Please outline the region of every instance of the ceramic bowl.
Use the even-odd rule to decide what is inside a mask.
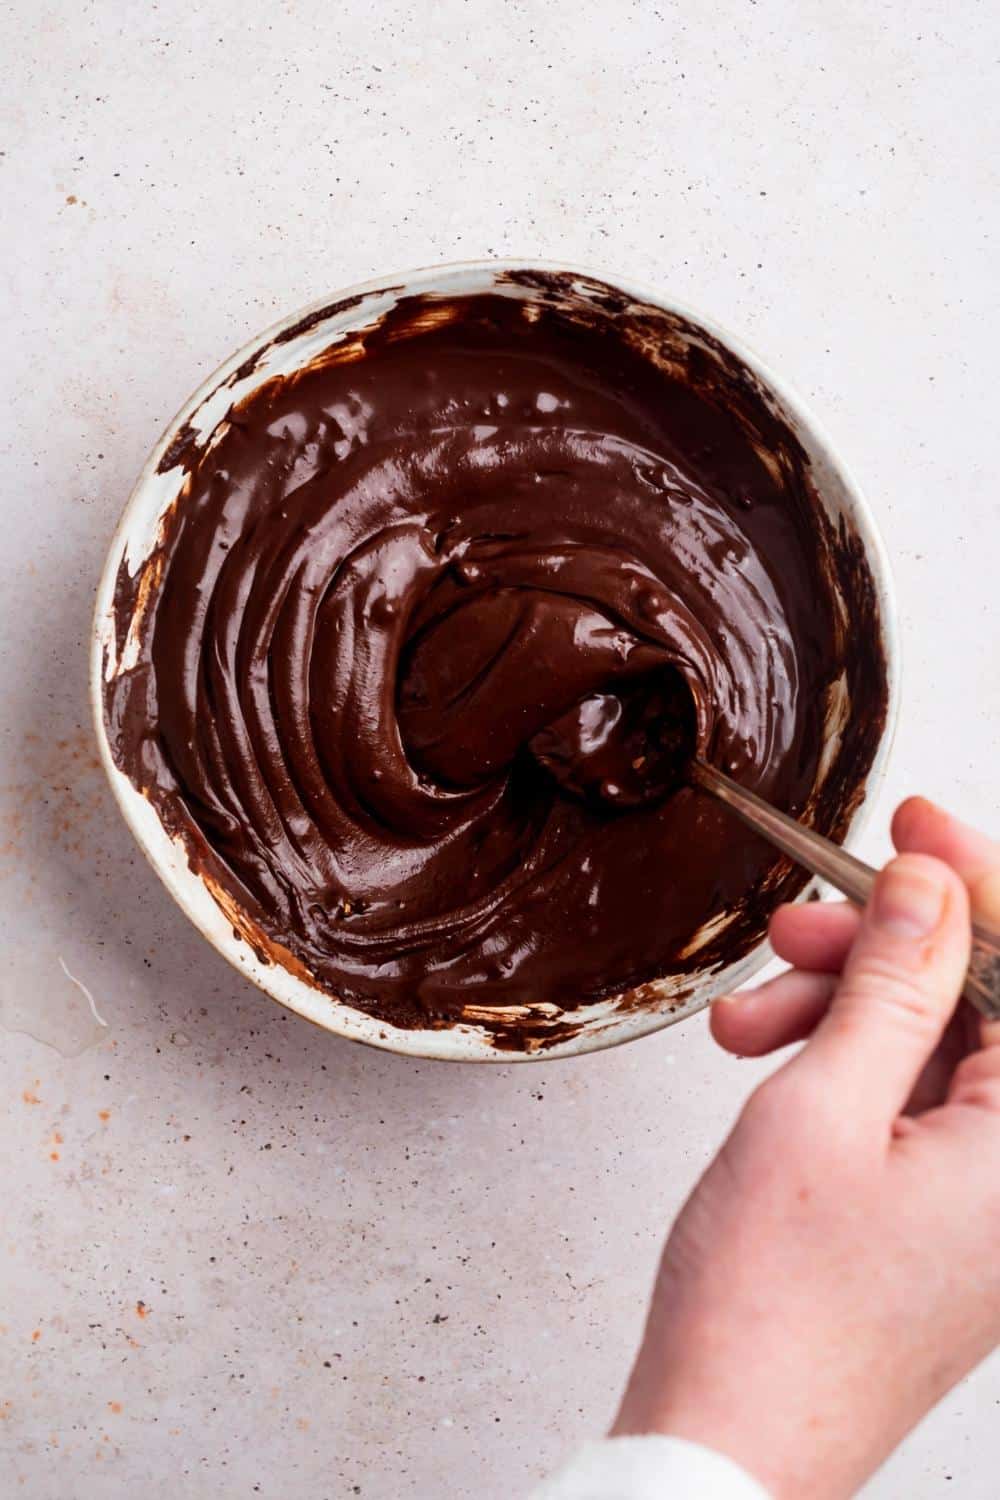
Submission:
[[[170,457],[194,445],[207,444],[232,405],[267,379],[300,369],[345,334],[370,324],[401,298],[412,295],[462,295],[491,291],[531,298],[532,274],[560,274],[578,297],[587,298],[611,287],[639,308],[667,314],[687,340],[718,345],[746,367],[805,448],[820,501],[833,522],[844,521],[860,540],[878,593],[888,682],[888,710],[882,739],[847,829],[849,843],[861,828],[882,775],[896,719],[898,702],[898,634],[889,565],[868,506],[833,444],[796,395],[743,344],[709,318],[623,278],[541,263],[488,261],[435,267],[356,285],[288,316],[233,355],[196,391],[168,427],[147,460],[116,531],[100,583],[91,646],[91,692],[100,754],[126,823],[174,899],[219,953],[275,1000],[332,1033],[401,1053],[444,1059],[505,1062],[579,1054],[625,1042],[686,1018],[754,974],[770,956],[764,941],[730,967],[701,975],[667,976],[625,996],[614,997],[573,1012],[574,1034],[559,1033],[555,1016],[551,1041],[541,1032],[520,1051],[499,1050],[487,1028],[469,1019],[444,1029],[397,1029],[350,1006],[277,962],[264,961],[240,937],[203,878],[191,868],[183,844],[170,836],[152,805],[113,762],[104,716],[104,679],[129,666],[129,641],[116,639],[114,588],[123,561],[133,576],[155,547],[162,517],[182,490],[186,470]]]

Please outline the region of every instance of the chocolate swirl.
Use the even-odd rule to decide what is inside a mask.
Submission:
[[[802,450],[733,361],[696,352],[667,371],[608,314],[587,320],[508,296],[403,301],[375,327],[330,349],[297,375],[271,380],[230,411],[208,448],[196,453],[145,584],[136,664],[109,683],[108,715],[115,758],[263,932],[286,948],[332,993],[399,1023],[441,1023],[475,1007],[549,1000],[565,1010],[663,974],[733,958],[758,938],[772,906],[801,885],[767,849],[698,793],[675,784],[685,738],[748,785],[833,832],[846,814],[845,775],[831,777],[832,803],[812,802],[825,713],[838,680],[865,709],[851,715],[840,752],[855,788],[869,766],[886,700],[880,653],[849,651],[835,596],[845,577],[877,626],[870,581],[848,539],[831,537],[814,499]],[[119,607],[123,632],[139,609],[140,582],[122,574]],[[721,938],[692,950],[700,926],[729,912]]]

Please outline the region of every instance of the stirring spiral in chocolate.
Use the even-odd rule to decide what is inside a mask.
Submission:
[[[811,808],[815,825],[836,834],[846,787],[864,782],[886,703],[881,655],[852,650],[834,596],[844,561],[874,631],[877,606],[856,547],[825,532],[801,450],[752,385],[741,387],[728,364],[664,370],[607,318],[588,320],[500,295],[449,300],[405,299],[373,328],[328,350],[300,373],[270,380],[231,410],[211,445],[189,457],[186,486],[167,522],[139,610],[140,580],[123,571],[118,609],[123,633],[140,613],[137,663],[110,680],[106,704],[114,756],[255,924],[336,995],[399,1024],[442,1024],[475,1007],[546,1001],[568,1010],[659,976],[730,959],[757,941],[772,907],[802,881],[719,807],[677,782],[680,762],[692,746],[783,808],[802,811],[812,795],[831,690],[845,680],[855,702],[824,801]],[[692,949],[695,933],[725,912],[734,918],[719,938]]]

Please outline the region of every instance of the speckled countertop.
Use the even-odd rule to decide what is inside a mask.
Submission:
[[[996,405],[1000,13],[990,0],[820,3],[777,0],[411,4],[289,0],[275,5],[16,1],[4,9],[4,405],[0,777],[0,1015],[73,1047],[89,1040],[79,978],[110,1026],[71,1058],[17,1031],[0,1032],[5,1104],[0,1295],[0,1447],[4,1492],[44,1500],[269,1496],[279,1500],[511,1500],[567,1447],[608,1420],[637,1333],[662,1231],[761,1069],[715,1054],[697,1021],[619,1051],[567,1063],[488,1069],[412,1063],[345,1045],[287,1016],[239,980],[174,910],[122,827],[92,753],[85,696],[85,648],[93,591],[110,532],[146,452],[176,407],[222,356],[287,309],[374,272],[475,255],[531,254],[624,271],[711,312],[761,349],[803,391],[856,468],[886,535],[899,580],[905,655],[904,712],[888,787],[862,852],[880,857],[890,805],[919,787],[980,822],[1000,825]],[[994,1360],[950,1397],[869,1489],[878,1500],[992,1500],[1000,1456],[1000,1363]]]

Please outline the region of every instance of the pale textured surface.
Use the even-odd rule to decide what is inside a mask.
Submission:
[[[0,1034],[5,1090],[0,1436],[5,1492],[43,1500],[271,1496],[278,1500],[511,1500],[565,1449],[608,1419],[636,1334],[662,1231],[759,1070],[715,1054],[699,1021],[609,1055],[517,1070],[418,1065],[347,1046],[281,1014],[214,956],[173,908],[131,844],[92,760],[83,656],[93,589],[111,530],[145,454],[171,413],[224,354],[289,308],[374,272],[475,255],[532,254],[620,270],[702,307],[749,338],[808,397],[856,469],[886,535],[899,583],[905,654],[904,713],[888,788],[863,852],[882,855],[888,809],[906,790],[927,789],[978,822],[1000,825],[996,410],[999,12],[991,0],[815,0],[479,3],[149,3],[19,0],[4,7],[5,207],[2,608],[2,886],[7,994],[56,1008],[69,993],[57,956],[92,989],[113,1037],[71,1060],[21,1035]],[[946,1402],[870,1489],[879,1500],[995,1497],[1000,1449],[1000,1364],[994,1361]]]

